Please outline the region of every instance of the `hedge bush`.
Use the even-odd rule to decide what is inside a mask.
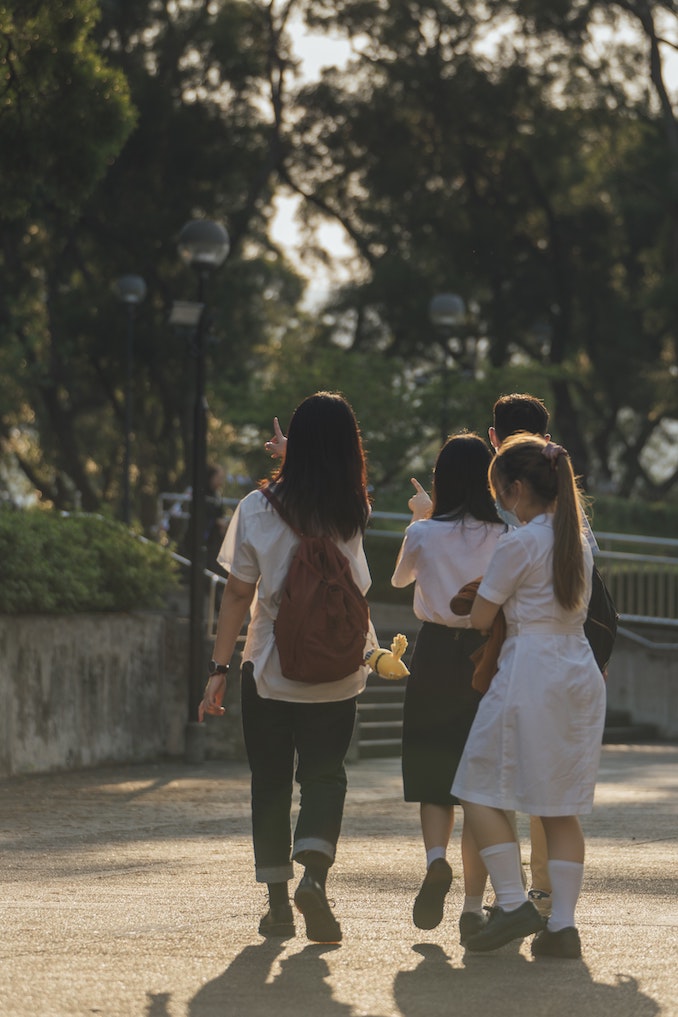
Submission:
[[[592,523],[594,531],[661,537],[678,538],[678,504],[669,502],[646,502],[635,499],[624,499],[619,497],[603,495],[595,495],[592,500]]]
[[[162,547],[135,538],[124,525],[98,517],[81,515],[67,516],[41,510],[21,511],[3,508],[0,512],[0,560],[2,564],[2,580],[0,584],[0,614],[67,613],[148,609],[162,606],[165,596],[178,582],[176,564]]]

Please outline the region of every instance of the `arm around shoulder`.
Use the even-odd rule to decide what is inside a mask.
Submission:
[[[489,630],[497,615],[501,606],[490,601],[479,595],[476,595],[470,613],[470,619],[472,627],[484,631]]]

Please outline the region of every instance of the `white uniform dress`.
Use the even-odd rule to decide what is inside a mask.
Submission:
[[[571,611],[564,610],[555,599],[552,580],[553,516],[544,514],[501,537],[478,591],[487,601],[504,606],[508,634],[500,652],[498,669],[479,707],[451,790],[461,800],[541,816],[577,815],[591,812],[605,717],[605,684],[583,631],[586,607]],[[587,583],[583,604],[589,603],[592,553],[585,537],[583,542]]]

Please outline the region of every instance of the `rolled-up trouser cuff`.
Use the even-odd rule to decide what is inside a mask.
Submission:
[[[303,852],[310,851],[318,852],[328,857],[330,862],[330,865],[334,863],[336,846],[329,841],[320,838],[306,837],[295,841],[293,851],[293,860],[300,860],[299,857]]]
[[[255,871],[255,878],[257,883],[273,883],[286,882],[292,879],[294,874],[292,862],[285,865],[277,866],[257,867]]]

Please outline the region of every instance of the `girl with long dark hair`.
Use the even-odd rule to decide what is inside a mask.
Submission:
[[[300,540],[298,534],[331,537],[348,559],[353,579],[364,595],[371,584],[362,538],[369,514],[365,458],[359,428],[352,409],[340,394],[320,391],[304,400],[294,411],[288,433],[284,459],[268,486],[283,508],[288,525],[259,489],[243,499],[233,515],[218,560],[229,574],[221,605],[210,676],[200,713],[221,713],[226,672],[247,612],[254,605],[242,657],[242,723],[252,779],[252,816],[256,879],[268,885],[269,908],[258,926],[263,936],[292,936],[295,930],[288,892],[294,861],[304,866],[304,873],[293,898],[304,919],[309,940],[332,944],[342,940],[341,928],[326,900],[326,876],[334,861],[347,785],[344,761],[353,733],[357,696],[364,688],[368,669],[366,665],[338,680],[306,684],[283,677],[275,641],[274,625],[292,557]],[[300,785],[300,809],[293,840],[289,826],[294,776]],[[365,648],[377,643],[370,625]]]
[[[416,519],[408,526],[392,579],[393,586],[404,587],[414,582],[414,612],[422,622],[411,661],[404,708],[402,763],[405,801],[420,802],[420,818],[428,869],[412,911],[415,926],[429,930],[439,925],[452,876],[446,854],[453,827],[455,798],[451,793],[452,782],[481,696],[472,686],[473,666],[469,656],[483,642],[480,634],[471,628],[468,617],[453,614],[449,600],[466,584],[481,575],[506,527],[500,521],[486,483],[491,454],[486,442],[476,434],[464,433],[450,437],[439,453],[433,475],[432,502],[426,518]],[[484,925],[483,896],[487,875],[467,826],[462,833],[465,898],[460,921],[461,943]],[[430,504],[422,488],[413,481],[418,489],[409,504],[417,516],[419,503]]]

